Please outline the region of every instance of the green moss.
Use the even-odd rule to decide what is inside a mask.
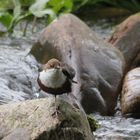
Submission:
[[[100,127],[100,126],[93,116],[91,115],[87,115],[87,117],[90,127],[91,131],[95,131],[96,129]]]

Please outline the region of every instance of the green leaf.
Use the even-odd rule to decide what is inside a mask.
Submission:
[[[36,17],[42,17],[46,15],[50,15],[53,20],[55,18],[55,14],[53,10],[49,9],[45,9],[41,11],[37,11],[33,13]]]
[[[0,11],[5,11],[11,9],[13,9],[13,4],[11,0],[0,0]]]
[[[4,13],[5,12],[1,12],[0,15],[0,22],[8,29],[11,25],[13,18],[14,17],[10,14],[6,12]]]
[[[33,15],[29,12],[25,13],[26,14],[19,16],[15,21],[14,19],[12,20],[10,25],[8,29],[9,32],[12,32],[15,25],[20,22],[20,21],[29,17]]]
[[[14,14],[13,12],[14,16],[14,19],[16,19],[20,16],[21,12],[21,5],[19,1],[20,0],[13,0],[14,8]]]
[[[33,15],[29,12],[28,12],[23,15],[19,16],[16,22],[19,22],[24,19],[28,19],[27,18],[32,16]]]
[[[29,9],[31,13],[37,17],[42,17],[46,15],[50,15],[52,17],[50,18],[55,18],[55,14],[54,11],[48,8],[47,10],[46,5],[47,4],[49,0],[36,0],[36,2],[32,5],[31,6]]]
[[[50,0],[49,3],[48,3],[51,8],[58,14],[58,13],[62,13],[71,12],[73,7],[73,3],[72,0]]]
[[[34,3],[35,3],[35,0],[19,0],[22,6],[29,6]]]

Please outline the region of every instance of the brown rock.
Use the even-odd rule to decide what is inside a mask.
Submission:
[[[132,69],[138,67],[140,67],[140,51],[137,56],[136,56],[134,61],[133,62],[131,66]]]
[[[59,106],[59,112],[58,116],[51,115],[53,114],[55,110],[54,104],[54,98],[46,98],[44,99],[32,100],[28,101],[15,103],[11,104],[1,105],[0,108],[0,138],[4,140],[59,140],[66,140],[64,139],[71,140],[91,140],[95,139],[91,132],[90,129],[86,116],[83,112],[73,106],[62,100],[58,99],[57,102],[57,106]]]
[[[136,68],[132,70],[128,72],[128,73],[125,78],[122,92],[121,102],[122,112],[124,115],[127,114],[131,114],[131,116],[140,115],[140,68]]]
[[[134,60],[140,51],[140,15],[139,13],[134,15],[133,15],[129,17],[116,28],[116,30],[112,36],[110,37],[109,42],[119,49],[123,54],[125,58],[127,66],[127,69],[130,68],[131,65]]]
[[[95,33],[85,24],[78,18],[71,14],[67,14],[62,16],[57,20],[52,23],[46,28],[45,28],[38,41],[34,46],[30,52],[35,56],[37,60],[43,63],[47,61],[52,58],[56,58],[72,66],[76,70],[76,75],[74,80],[78,82],[78,84],[73,84],[73,89],[72,94],[76,97],[78,101],[80,101],[84,108],[87,113],[91,113],[95,111],[108,115],[113,114],[119,92],[119,86],[121,82],[123,74],[124,66],[124,60],[122,55],[119,50],[113,47],[108,43],[106,43],[102,40],[96,37]]]

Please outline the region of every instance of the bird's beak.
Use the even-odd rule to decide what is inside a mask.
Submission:
[[[60,69],[61,67],[60,66],[56,66],[55,69]]]

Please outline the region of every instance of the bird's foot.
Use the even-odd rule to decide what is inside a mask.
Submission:
[[[52,115],[54,118],[60,117],[58,116],[62,113],[59,111],[59,107],[57,108],[56,108]]]
[[[61,114],[60,111],[56,110],[55,111],[55,112],[51,115],[55,118],[59,117],[59,114]]]
[[[72,83],[77,84],[78,84],[78,82],[73,80],[72,79]]]

